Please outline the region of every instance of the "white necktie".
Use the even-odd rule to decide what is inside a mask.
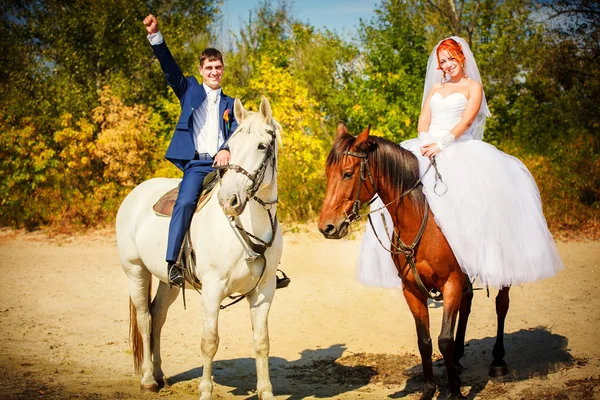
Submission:
[[[214,90],[208,93],[207,98],[208,102],[207,113],[207,119],[206,123],[208,128],[208,136],[207,138],[208,152],[213,158],[218,150],[218,141],[219,129],[218,124],[219,120],[218,115],[218,110],[216,105],[218,93],[218,91]]]

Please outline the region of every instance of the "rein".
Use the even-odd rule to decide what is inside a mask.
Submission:
[[[419,230],[415,238],[410,246],[404,243],[396,232],[395,227],[390,242],[394,250],[388,249],[384,246],[375,229],[370,215],[383,209],[408,195],[421,184],[423,178],[433,166],[436,174],[436,182],[434,188],[435,193],[438,181],[443,183],[441,175],[438,170],[435,158],[430,159],[430,163],[426,170],[412,186],[406,190],[393,200],[381,207],[377,209],[364,214],[360,214],[360,210],[362,206],[359,199],[362,186],[362,180],[366,181],[366,176],[368,176],[375,192],[377,195],[377,188],[368,161],[368,157],[367,153],[346,151],[345,155],[356,157],[361,159],[359,183],[358,188],[352,208],[351,213],[347,215],[347,221],[351,223],[359,219],[363,216],[368,216],[369,222],[378,241],[384,249],[393,255],[403,254],[407,264],[409,264],[411,271],[420,290],[426,297],[438,301],[442,298],[442,294],[434,295],[426,288],[416,268],[416,261],[415,250],[423,236],[428,220],[429,207],[427,202],[425,202],[425,210],[423,220]],[[388,232],[387,224],[383,215],[381,215],[386,233]],[[372,204],[378,196],[374,196],[366,205]],[[441,195],[445,194],[445,190]]]
[[[235,164],[230,164],[224,169],[233,171],[245,175],[252,183],[252,187],[248,191],[246,197],[246,201],[253,200],[260,204],[265,211],[267,211],[272,232],[270,241],[266,241],[247,231],[242,224],[239,217],[228,217],[231,226],[237,234],[248,255],[245,262],[253,262],[260,258],[263,262],[263,266],[259,278],[252,289],[245,293],[237,296],[229,296],[233,301],[228,304],[219,306],[221,310],[237,303],[246,297],[256,289],[262,280],[267,264],[265,253],[272,245],[275,239],[278,223],[277,215],[272,213],[273,206],[278,203],[278,198],[272,201],[264,201],[255,195],[262,184],[265,176],[267,167],[271,162],[273,170],[273,177],[275,176],[277,161],[275,151],[275,145],[276,137],[274,129],[265,131],[271,135],[271,141],[266,151],[262,161],[256,171],[251,174],[242,167]]]
[[[412,186],[401,194],[398,197],[379,208],[360,215],[360,210],[365,205],[371,205],[377,198],[375,195],[368,203],[362,204],[359,199],[363,180],[366,181],[364,174],[366,172],[374,189],[375,193],[377,193],[377,187],[368,163],[368,154],[361,152],[360,153],[347,151],[342,154],[355,157],[362,159],[360,169],[360,177],[358,189],[353,204],[352,209],[350,214],[346,214],[346,221],[350,223],[354,222],[360,219],[360,218],[380,211],[409,194],[421,184],[422,180],[432,167],[435,169],[435,177],[434,192],[440,196],[444,195],[447,190],[447,185],[443,182],[442,177],[438,170],[435,158],[430,159],[430,163],[426,170]],[[437,193],[437,187],[438,183],[442,183],[445,187],[445,190],[441,193]]]

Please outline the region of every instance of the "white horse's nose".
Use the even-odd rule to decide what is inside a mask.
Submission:
[[[225,214],[231,216],[238,216],[243,212],[245,207],[245,203],[239,193],[235,192],[231,193],[232,192],[227,193],[226,187],[222,187],[218,195],[219,202]]]
[[[229,200],[229,205],[232,209],[233,208],[237,207],[239,203],[237,194],[233,194]]]

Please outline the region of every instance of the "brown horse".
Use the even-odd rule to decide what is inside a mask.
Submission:
[[[438,345],[447,369],[449,390],[452,398],[461,398],[460,388],[461,382],[458,373],[460,369],[459,359],[464,355],[464,337],[472,300],[472,290],[468,279],[461,269],[445,237],[437,225],[429,208],[420,183],[418,161],[415,155],[396,144],[382,138],[369,136],[369,127],[356,138],[348,134],[346,126],[340,122],[337,132],[337,138],[328,157],[326,166],[327,190],[320,215],[319,229],[326,238],[337,239],[344,237],[348,231],[349,224],[358,218],[361,205],[367,203],[377,194],[383,202],[392,217],[394,228],[391,253],[403,285],[403,293],[415,320],[419,346],[425,379],[422,399],[431,399],[436,390],[431,358],[432,346],[429,328],[428,298],[433,298],[432,291],[441,293],[444,303],[441,333],[438,338]],[[508,308],[508,288],[503,288],[496,298],[498,329],[490,375],[495,376],[507,373],[503,342],[504,321]],[[459,318],[455,342],[454,333],[457,314]]]

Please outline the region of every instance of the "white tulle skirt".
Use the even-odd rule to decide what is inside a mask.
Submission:
[[[471,278],[491,287],[498,288],[534,281],[551,276],[564,267],[542,211],[540,195],[533,177],[521,161],[500,151],[493,146],[479,140],[466,140],[455,143],[436,156],[438,169],[447,188],[445,194],[439,195],[434,192],[435,177],[432,168],[423,179],[424,191],[436,221],[446,237],[463,271]],[[401,283],[390,255],[379,243],[368,223],[359,258],[358,280],[365,285],[383,287],[400,287]],[[424,173],[430,161],[419,154],[422,143],[418,138],[401,143],[402,147],[411,151],[419,158],[420,170]],[[388,249],[390,243],[379,214],[371,215],[378,234]],[[384,215],[388,220],[388,229],[392,228],[391,218],[385,210]],[[436,191],[441,194],[446,188],[439,183]],[[374,209],[383,206],[379,200],[370,207]]]

